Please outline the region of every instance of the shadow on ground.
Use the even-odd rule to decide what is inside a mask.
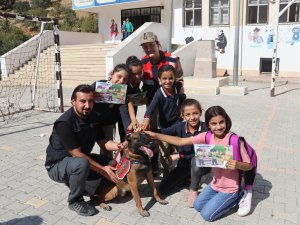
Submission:
[[[0,224],[7,225],[17,224],[20,225],[39,225],[43,223],[43,219],[41,217],[37,216],[28,216],[26,217],[13,219],[6,222]]]

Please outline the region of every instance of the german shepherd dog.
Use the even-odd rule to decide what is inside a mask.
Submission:
[[[155,149],[155,142],[151,140],[149,136],[145,133],[141,132],[137,132],[129,134],[125,137],[128,143],[128,148],[124,152],[126,158],[130,160],[131,168],[127,175],[127,180],[130,187],[131,192],[134,199],[137,207],[141,216],[146,217],[150,216],[149,212],[143,208],[138,189],[139,184],[145,179],[146,179],[152,190],[153,196],[158,203],[165,205],[169,203],[165,200],[161,199],[156,188],[153,177],[150,159],[153,155],[153,153],[151,149]]]

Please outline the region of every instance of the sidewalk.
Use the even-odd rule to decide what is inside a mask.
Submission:
[[[36,225],[41,224],[75,225],[88,224],[106,225],[121,224],[139,225],[148,224],[192,225],[207,224],[195,210],[187,207],[187,189],[167,197],[168,205],[164,206],[151,201],[151,195],[149,187],[142,185],[142,201],[150,213],[150,217],[144,219],[138,214],[134,201],[130,195],[111,202],[112,211],[108,212],[98,208],[99,213],[91,217],[83,217],[68,209],[67,204],[68,189],[62,184],[56,183],[49,178],[44,168],[45,152],[55,119],[59,117],[60,113],[36,112],[28,112],[25,119],[8,124],[0,129],[0,224]],[[224,107],[233,121],[233,126],[232,130],[246,138],[256,150],[259,158],[258,173],[254,188],[252,209],[251,214],[245,217],[240,217],[233,213],[212,224],[250,225],[259,224],[263,225],[300,224],[300,217],[300,175],[300,83],[292,83],[278,82],[275,92],[276,97],[270,98],[270,82],[259,81],[259,82],[245,80],[242,84],[248,86],[248,95],[239,97],[221,96],[207,96],[191,95],[187,97],[198,99],[204,109],[214,105],[220,105]],[[70,90],[64,91],[64,98],[67,106],[70,101]],[[139,108],[138,115],[141,119],[145,108]],[[44,137],[38,136],[45,133]]]

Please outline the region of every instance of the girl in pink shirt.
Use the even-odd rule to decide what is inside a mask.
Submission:
[[[226,169],[216,168],[212,168],[212,170],[214,177],[212,181],[199,195],[194,203],[194,207],[202,216],[207,221],[213,221],[219,218],[232,208],[234,206],[238,204],[239,174],[239,170],[246,171],[251,170],[253,166],[252,165],[243,144],[241,147],[241,154],[242,162],[234,160],[229,160],[226,165]],[[231,133],[230,131],[232,123],[230,118],[224,109],[220,106],[212,106],[205,111],[205,121],[207,129],[213,133],[209,144],[220,145],[228,145]],[[195,144],[205,144],[205,137],[206,133],[200,133],[199,135],[186,138],[182,138],[149,132],[146,132],[152,137],[169,143],[174,145],[181,146]]]

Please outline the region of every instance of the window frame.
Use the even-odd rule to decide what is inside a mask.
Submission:
[[[187,0],[183,0],[183,27],[198,27],[202,26],[202,21],[203,23],[202,16],[202,10],[203,6],[202,4],[202,0],[200,0],[201,5],[200,9],[199,7],[195,7],[195,3],[193,2],[196,0],[192,0],[192,6],[191,8],[187,8],[185,7],[186,1],[189,1]],[[186,22],[186,12],[188,11],[192,11],[193,15],[192,20],[193,18],[193,24],[195,20],[194,17],[195,19],[195,10],[200,10],[201,14],[201,18],[200,25],[188,25]]]
[[[288,23],[299,23],[300,21],[300,0],[296,0],[287,10],[279,19],[279,23],[287,24]],[[289,21],[290,15],[290,9],[292,5],[294,5],[295,4],[299,4],[298,20],[299,21]],[[279,3],[279,13],[290,1],[290,0],[286,2],[282,2],[282,0],[280,0]],[[285,13],[286,15],[286,21],[280,21],[280,19]],[[282,4],[283,6],[281,9]]]
[[[209,14],[209,20],[210,26],[223,26],[230,25],[230,0],[228,0],[228,5],[226,6],[224,6],[220,3],[225,0],[218,0],[218,6],[216,7],[212,7],[211,2],[211,0],[209,1],[210,3],[209,11],[210,9]],[[218,9],[218,21],[220,21],[216,24],[213,24],[212,19],[212,9]],[[228,23],[222,23],[222,19],[221,15],[222,13],[222,9],[226,9],[225,8],[228,10]]]
[[[269,1],[266,2],[268,3],[260,3],[261,0],[257,0],[257,3],[250,3],[250,0],[247,0],[247,6],[246,4],[247,8],[247,24],[268,24],[269,20]],[[249,6],[252,6],[250,7],[256,6],[257,8],[257,15],[256,22],[254,23],[250,23],[249,20]],[[260,11],[260,7],[262,6],[267,6],[267,13],[266,18],[267,18],[266,22],[262,23],[259,22]]]

